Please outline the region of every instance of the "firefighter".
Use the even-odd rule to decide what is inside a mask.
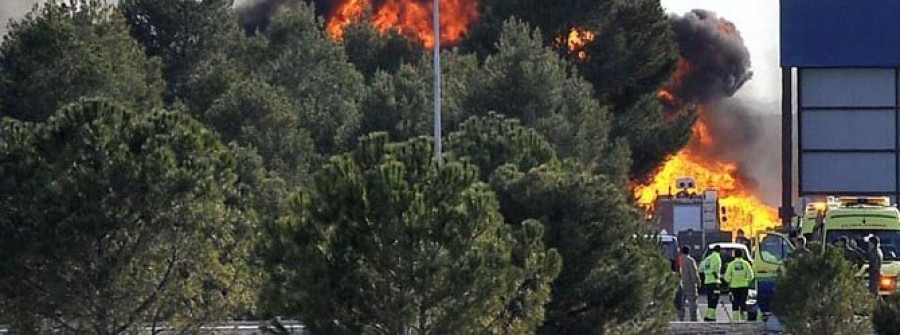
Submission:
[[[721,247],[717,245],[713,247],[712,251],[701,263],[701,267],[703,275],[703,285],[704,291],[707,296],[707,309],[704,317],[704,321],[709,321],[714,322],[716,319],[716,310],[719,300],[720,273],[722,268],[720,251]]]
[[[734,250],[734,260],[728,264],[724,277],[726,283],[727,282],[733,297],[732,308],[733,319],[736,321],[747,321],[747,308],[746,303],[750,285],[755,278],[752,266],[744,257],[743,250]]]

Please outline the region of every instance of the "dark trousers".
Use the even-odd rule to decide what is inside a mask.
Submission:
[[[878,295],[880,280],[881,278],[880,273],[874,275],[870,274],[869,283],[869,288],[873,295]]]
[[[732,303],[732,311],[738,311],[745,312],[747,311],[746,304],[749,289],[746,287],[742,288],[731,288],[732,295],[734,299]]]
[[[707,311],[704,319],[708,321],[715,321],[715,310],[717,307],[719,300],[719,284],[704,284],[703,287],[705,293],[707,297]]]

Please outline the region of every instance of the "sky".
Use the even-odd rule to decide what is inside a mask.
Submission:
[[[780,69],[778,64],[779,52],[779,15],[779,0],[660,0],[667,12],[681,15],[693,9],[706,9],[717,13],[720,17],[734,22],[751,54],[751,66],[755,77],[736,94],[738,98],[761,101],[768,105],[778,106],[780,97]],[[763,112],[775,114],[780,113],[780,110],[766,108]]]

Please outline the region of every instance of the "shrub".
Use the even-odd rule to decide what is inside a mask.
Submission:
[[[864,282],[855,276],[852,265],[843,258],[839,250],[827,247],[824,252],[817,250],[810,254],[791,258],[786,263],[783,272],[776,281],[776,293],[773,303],[773,311],[783,322],[787,331],[792,334],[858,334],[868,332],[870,312],[874,304],[874,300],[867,291]]]

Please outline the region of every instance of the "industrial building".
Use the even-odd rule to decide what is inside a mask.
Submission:
[[[888,195],[896,202],[900,194],[900,83],[900,47],[896,35],[900,30],[900,1],[888,0],[781,0],[780,38],[782,77],[782,220],[786,225],[794,213],[795,197],[819,197],[829,195]]]

